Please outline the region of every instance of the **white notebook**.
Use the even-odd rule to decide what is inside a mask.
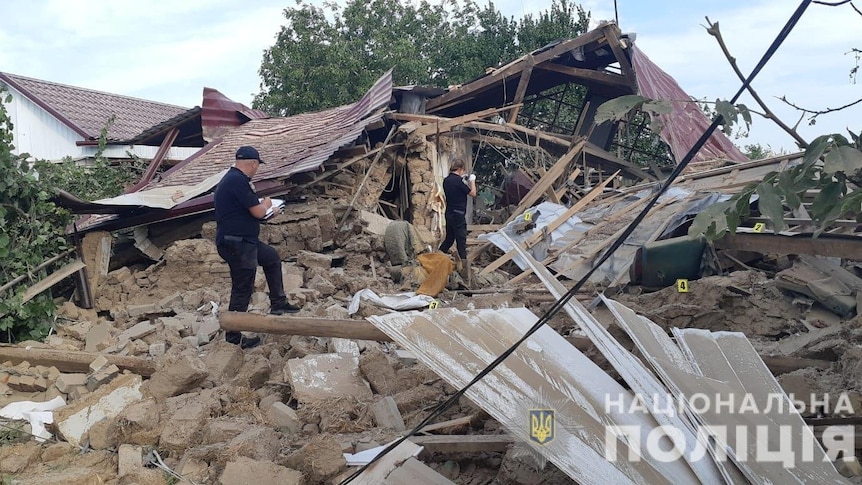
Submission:
[[[263,219],[268,219],[278,214],[282,211],[285,201],[281,199],[272,198],[272,205],[267,211]],[[263,198],[259,200],[263,203]]]

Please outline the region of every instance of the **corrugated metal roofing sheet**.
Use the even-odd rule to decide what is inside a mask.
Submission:
[[[650,99],[672,101],[673,112],[659,115],[664,127],[660,136],[669,146],[678,164],[705,131],[711,123],[700,110],[696,103],[683,101],[691,99],[672,77],[651,61],[637,46],[633,45],[631,58],[636,75],[638,94]],[[694,157],[693,162],[721,159],[744,162],[749,160],[723,133],[716,131]]]
[[[108,120],[113,114],[116,118],[109,130],[108,136],[109,140],[126,140],[132,138],[157,124],[186,112],[188,108],[60,84],[7,73],[0,73],[0,78],[42,107],[59,115],[59,119],[77,132],[91,139],[97,139]]]

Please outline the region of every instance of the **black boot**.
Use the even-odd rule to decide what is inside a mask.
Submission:
[[[283,300],[283,301],[271,304],[270,314],[275,315],[281,315],[291,313],[296,313],[300,311],[301,307],[291,304],[287,300]]]
[[[229,343],[236,345],[240,345],[241,349],[247,349],[257,347],[261,342],[261,337],[247,337],[243,336],[241,332],[230,331],[225,333],[225,340]]]

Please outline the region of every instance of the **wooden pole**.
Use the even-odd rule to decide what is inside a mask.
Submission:
[[[144,358],[78,351],[72,351],[43,348],[25,348],[8,345],[0,345],[0,362],[11,361],[14,365],[26,360],[33,366],[41,365],[48,367],[54,366],[62,372],[89,372],[89,364],[99,356],[104,356],[109,364],[113,364],[122,370],[128,370],[136,374],[147,377],[153,374],[156,368],[155,362]]]
[[[262,315],[243,312],[229,312],[219,313],[219,322],[222,329],[230,331],[244,331],[273,334],[347,338],[351,339],[381,341],[389,341],[393,340],[369,322],[362,320],[316,318],[290,316]]]

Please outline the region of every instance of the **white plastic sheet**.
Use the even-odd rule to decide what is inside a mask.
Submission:
[[[53,410],[67,405],[62,397],[58,396],[51,400],[46,402],[23,401],[11,403],[0,409],[0,417],[16,420],[27,420],[31,426],[31,432],[35,437],[36,441],[41,442],[51,438],[52,434],[46,430],[45,424],[49,424],[53,423]]]
[[[435,298],[425,295],[419,295],[414,292],[409,292],[380,296],[370,289],[363,289],[355,294],[348,308],[348,314],[353,314],[358,311],[361,300],[366,300],[378,306],[395,310],[411,310],[427,307]]]

